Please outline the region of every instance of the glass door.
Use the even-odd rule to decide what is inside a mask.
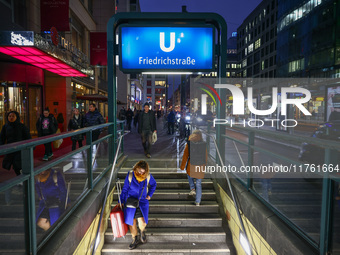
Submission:
[[[36,123],[42,112],[42,94],[41,87],[29,87],[29,104],[28,108],[30,116],[29,123],[29,128],[32,135],[37,135],[36,124]]]

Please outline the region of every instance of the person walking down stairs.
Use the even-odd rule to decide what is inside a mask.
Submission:
[[[146,237],[145,230],[148,223],[149,209],[149,201],[154,193],[156,189],[157,184],[154,178],[150,173],[149,166],[146,161],[141,160],[134,165],[133,170],[128,173],[125,179],[124,185],[122,190],[120,198],[124,206],[124,221],[129,227],[132,237],[132,241],[130,245],[129,244],[129,249],[135,249],[139,243],[146,243]],[[140,238],[138,235],[137,220],[140,231]],[[147,187],[150,185],[150,188]]]
[[[195,196],[195,205],[200,206],[202,195],[202,181],[204,178],[205,172],[203,171],[207,161],[207,153],[206,144],[203,140],[201,131],[195,129],[190,136],[186,145],[184,151],[180,168],[182,170],[186,169],[188,179],[190,187],[190,191],[189,195]]]

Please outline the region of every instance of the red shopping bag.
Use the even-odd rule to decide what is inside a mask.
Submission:
[[[118,203],[112,210],[111,209],[110,217],[113,234],[114,238],[124,237],[128,231],[128,227],[127,225],[124,221],[124,214]]]

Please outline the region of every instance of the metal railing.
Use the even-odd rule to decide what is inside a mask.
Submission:
[[[255,144],[255,138],[273,140],[277,141],[281,140],[287,143],[291,143],[296,147],[302,143],[307,143],[324,148],[324,163],[327,167],[328,164],[339,165],[339,156],[340,146],[339,142],[334,141],[302,136],[294,136],[279,132],[262,130],[253,128],[239,127],[234,127],[230,130],[243,134],[247,137],[247,141],[243,141],[231,135],[221,135],[226,139],[233,142],[241,162],[244,166],[246,160],[246,166],[254,166],[254,157],[255,153],[261,153],[288,163],[302,170],[303,173],[308,171],[307,166],[301,162],[262,147]],[[334,225],[333,204],[335,183],[340,183],[340,176],[334,173],[340,173],[340,170],[336,172],[331,173],[322,170],[320,171],[315,167],[313,168],[314,176],[318,180],[322,179],[321,201],[320,208],[320,237],[319,242],[315,241],[306,231],[300,227],[290,218],[269,201],[265,199],[254,187],[254,176],[250,173],[242,178],[236,174],[232,174],[243,186],[262,201],[262,203],[275,213],[280,218],[294,231],[304,239],[321,254],[326,254],[330,251],[332,242],[332,230]],[[212,152],[211,157],[213,158],[219,156],[218,149],[216,151],[209,149],[211,145],[210,137],[214,137],[211,135],[207,135],[206,138],[209,152]],[[237,148],[236,143],[246,148],[246,159],[243,160]],[[222,155],[220,162],[227,163],[226,155]],[[212,126],[207,126],[208,134],[212,133]],[[217,156],[213,154],[217,151]],[[314,172],[320,172],[319,174]]]
[[[94,255],[97,249],[97,246],[96,246],[98,238],[99,238],[99,233],[104,212],[107,200],[108,195],[110,190],[110,185],[112,181],[113,176],[115,169],[116,163],[118,158],[119,150],[117,150],[115,156],[112,167],[110,171],[110,175],[106,189],[104,200],[103,202],[100,216],[94,242],[95,245],[93,246],[92,255]],[[129,131],[125,131],[125,134],[121,132],[120,131],[120,135],[118,139],[118,146],[117,146],[119,149],[122,141],[122,138],[129,133]]]
[[[123,143],[118,143],[118,141],[113,141],[113,134],[107,134],[97,140],[92,142],[92,131],[100,129],[104,129],[112,127],[114,123],[107,123],[99,125],[80,129],[75,131],[52,135],[48,136],[0,146],[0,155],[21,151],[22,169],[22,174],[0,184],[0,193],[9,191],[16,186],[21,183],[23,184],[23,191],[24,195],[22,199],[24,211],[25,254],[37,254],[37,252],[56,232],[73,212],[78,208],[81,203],[94,188],[97,184],[112,167],[114,154],[112,152],[119,151],[118,144],[121,152],[117,157],[121,157],[123,153]],[[87,178],[87,186],[81,193],[68,209],[45,234],[38,244],[37,237],[36,208],[35,179],[37,175],[56,166],[61,163],[69,160],[78,153],[86,153],[88,157],[85,157],[86,162],[84,162],[85,170]],[[70,152],[36,167],[34,165],[34,159],[33,152],[36,146],[42,145],[48,143],[61,139],[63,139],[81,134],[86,135],[86,145],[76,150]],[[102,143],[107,140],[108,142],[108,151],[110,151],[107,156],[107,166],[94,178],[93,150],[95,145]],[[117,125],[120,130],[124,130],[124,122],[117,121]]]

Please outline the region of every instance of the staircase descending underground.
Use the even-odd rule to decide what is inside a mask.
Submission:
[[[212,180],[210,179],[204,179],[202,183],[203,192],[201,205],[199,207],[194,205],[194,197],[189,195],[190,191],[186,173],[177,169],[176,165],[176,161],[163,159],[152,159],[147,161],[150,165],[150,170],[157,182],[157,188],[150,202],[149,222],[147,228],[147,243],[143,244],[139,244],[137,248],[129,251],[128,246],[132,239],[129,231],[126,238],[119,238],[114,241],[111,227],[111,223],[105,234],[105,243],[101,254],[126,254],[130,253],[149,254],[222,254],[231,254],[226,242],[226,234],[222,227],[222,219],[220,215]],[[138,160],[127,160],[120,170],[118,174],[122,184],[128,172]],[[117,194],[115,194],[113,205],[117,203]]]

